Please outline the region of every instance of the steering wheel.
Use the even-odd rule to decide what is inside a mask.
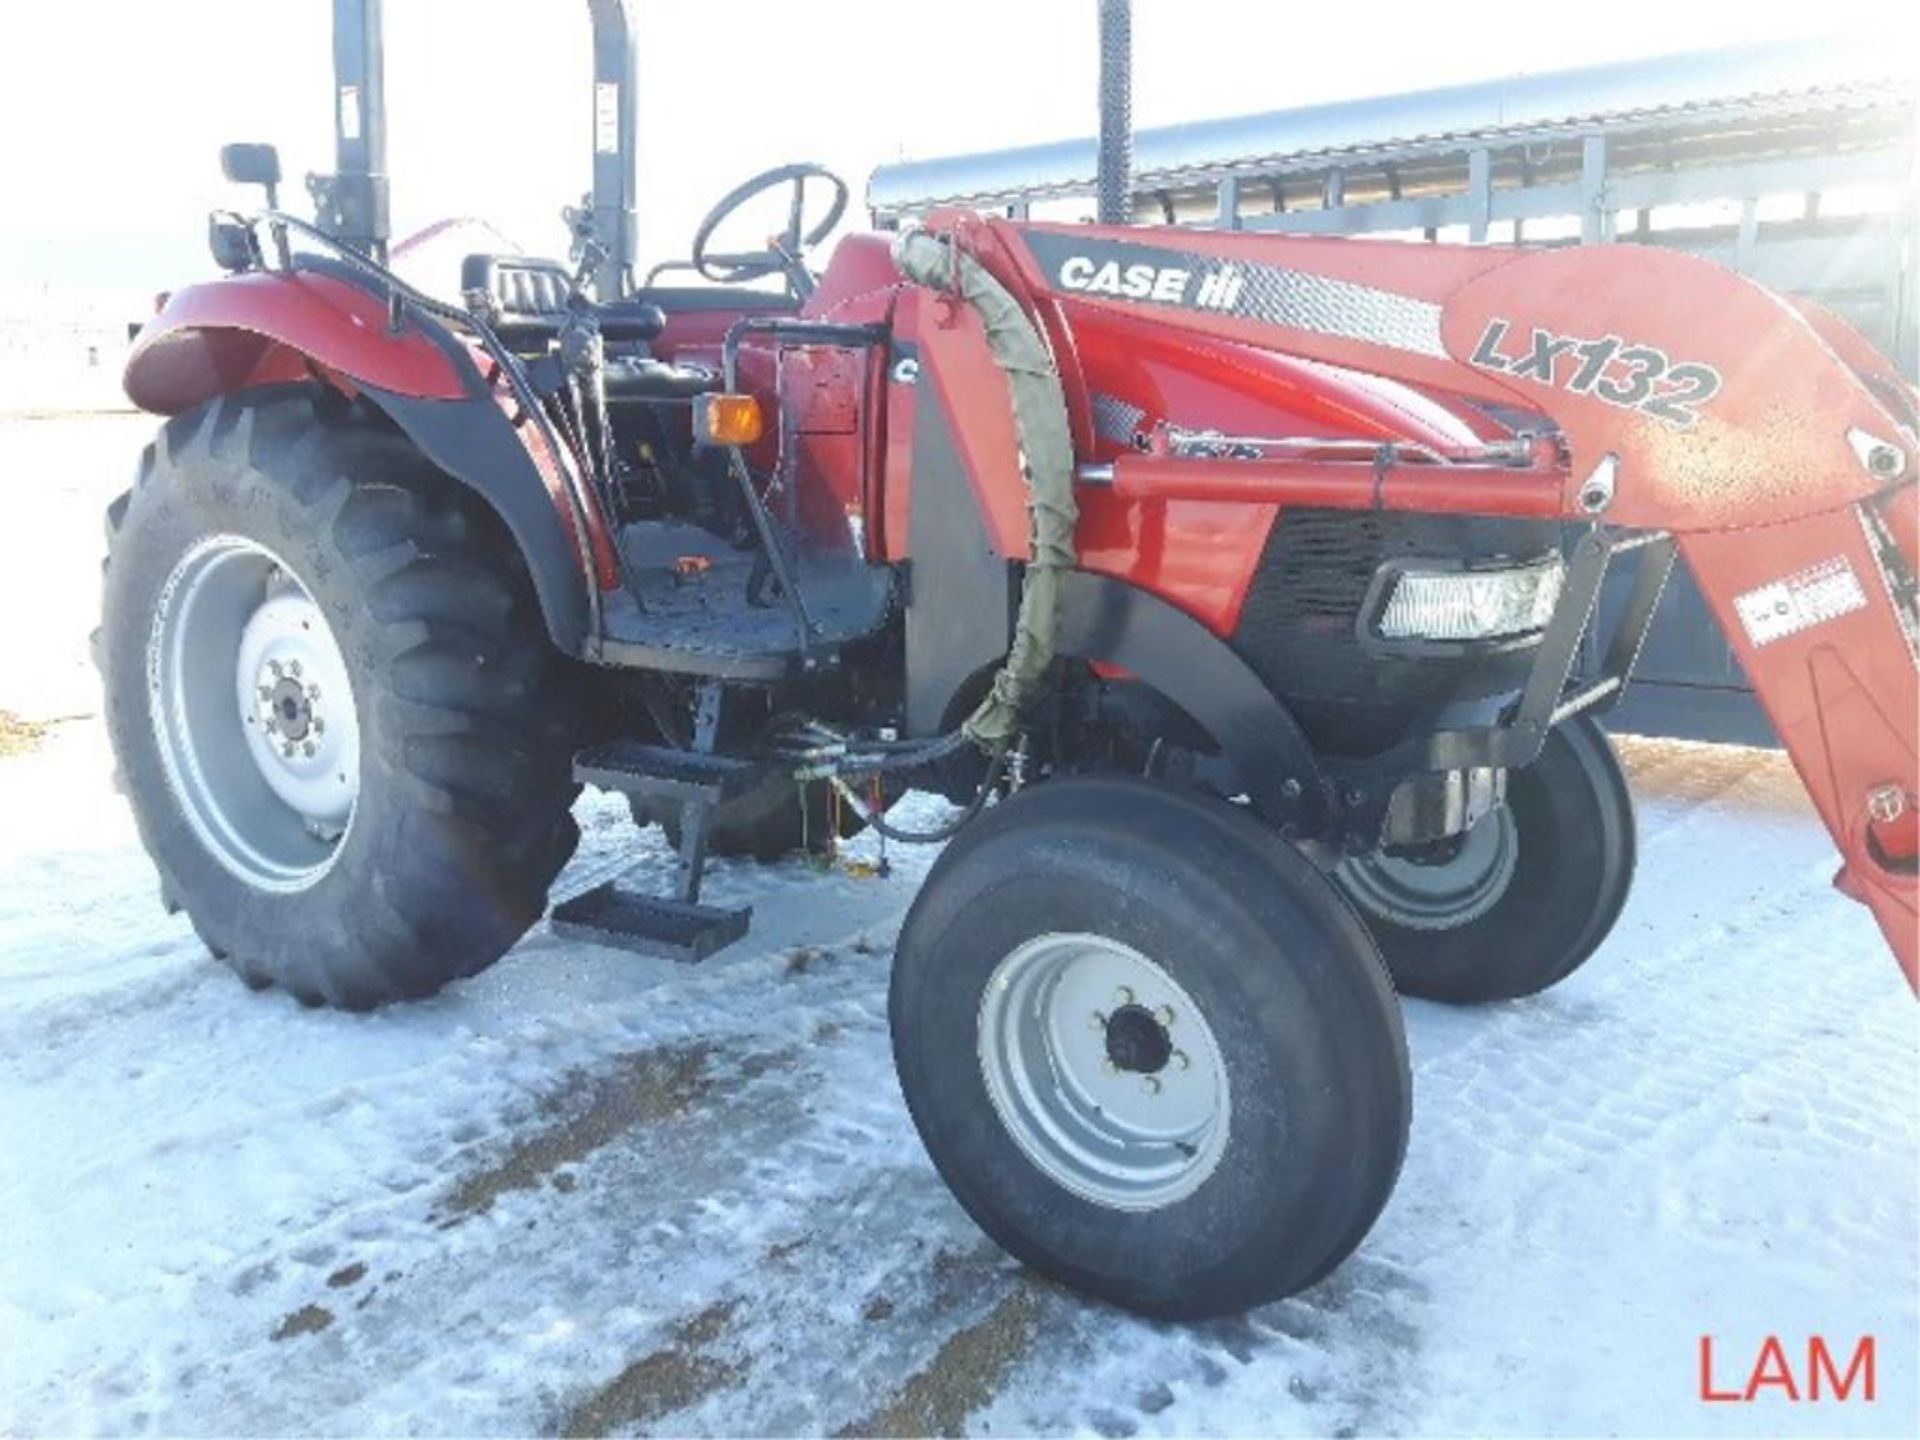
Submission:
[[[781,273],[802,300],[814,290],[814,279],[803,263],[805,252],[823,240],[844,216],[851,195],[844,179],[816,163],[794,163],[772,168],[745,181],[722,197],[702,221],[692,241],[691,264],[701,276],[716,283],[733,284]],[[782,185],[792,186],[786,229],[768,239],[768,249],[754,252],[708,252],[709,241],[720,225],[751,198]],[[806,184],[809,179],[822,179],[832,187],[833,197],[826,216],[809,229],[804,227]]]

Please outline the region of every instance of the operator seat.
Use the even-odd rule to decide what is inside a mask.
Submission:
[[[486,320],[505,345],[519,353],[544,353],[558,337],[569,312],[573,277],[556,261],[523,257],[474,254],[463,260],[461,283],[466,303]],[[603,339],[616,349],[608,355],[605,375],[609,399],[684,400],[719,388],[719,377],[706,367],[669,363],[647,353],[646,344],[661,333],[667,320],[661,306],[636,297],[627,297],[592,307]]]

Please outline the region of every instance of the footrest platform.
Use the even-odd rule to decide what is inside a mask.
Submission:
[[[744,936],[751,922],[751,907],[724,908],[641,894],[610,881],[556,906],[549,917],[552,930],[567,937],[686,962],[698,962]]]

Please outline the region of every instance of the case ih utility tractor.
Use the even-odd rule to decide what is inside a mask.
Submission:
[[[113,507],[100,657],[118,766],[167,900],[247,982],[354,1009],[430,993],[493,962],[536,922],[577,838],[569,808],[582,782],[624,793],[679,846],[673,894],[604,885],[555,909],[555,930],[698,960],[743,934],[749,914],[701,902],[706,857],[824,843],[836,815],[901,835],[886,809],[908,787],[942,792],[959,807],[897,943],[890,1016],[901,1089],[933,1160],[971,1216],[1017,1257],[1070,1284],[1152,1314],[1237,1310],[1314,1283],[1360,1243],[1394,1186],[1411,1114],[1398,992],[1464,1003],[1538,992],[1590,957],[1618,918],[1635,865],[1628,787],[1597,718],[1619,694],[1675,556],[1691,565],[1844,858],[1838,884],[1873,910],[1910,979],[1915,969],[1917,440],[1913,389],[1834,317],[1693,258],[1636,247],[1472,248],[1020,222],[956,212],[810,256],[847,204],[846,184],[812,165],[768,171],[727,196],[691,240],[703,288],[633,281],[629,34],[618,0],[596,0],[595,203],[573,216],[578,264],[474,254],[457,305],[411,288],[386,267],[376,34],[366,0],[339,0],[342,174],[317,183],[317,226],[274,206],[277,160],[261,146],[227,151],[230,176],[269,184],[266,212],[213,218],[218,279],[179,289],[139,337],[125,375],[129,396],[167,421]],[[754,250],[715,246],[729,212],[779,186],[792,195],[786,230]],[[1591,674],[1575,665],[1612,565],[1638,566],[1632,601]],[[1125,195],[1124,144],[1106,144],[1103,189]]]

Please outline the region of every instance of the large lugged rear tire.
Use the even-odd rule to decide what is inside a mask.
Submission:
[[[314,387],[277,386],[220,398],[168,423],[143,459],[136,487],[111,505],[103,625],[95,641],[120,779],[169,903],[183,906],[211,950],[253,986],[281,985],[305,1002],[358,1009],[430,993],[495,961],[543,912],[547,887],[576,844],[563,662],[548,640],[523,566],[495,515],[377,419]]]
[[[1311,1285],[1358,1245],[1390,1195],[1404,1153],[1411,1107],[1407,1054],[1395,997],[1364,927],[1323,876],[1269,830],[1225,803],[1130,778],[1046,780],[966,828],[934,866],[909,915],[897,951],[889,1003],[895,1059],[906,1102],[936,1167],[975,1222],[1016,1257],[1067,1284],[1147,1314],[1189,1319],[1238,1311]]]
[[[1608,736],[1595,720],[1582,715],[1553,728],[1533,765],[1509,773],[1505,804],[1482,818],[1458,846],[1425,862],[1380,855],[1344,860],[1335,876],[1368,923],[1401,993],[1462,1005],[1528,996],[1565,979],[1597,950],[1620,916],[1632,884],[1636,855],[1634,814],[1626,778]]]

